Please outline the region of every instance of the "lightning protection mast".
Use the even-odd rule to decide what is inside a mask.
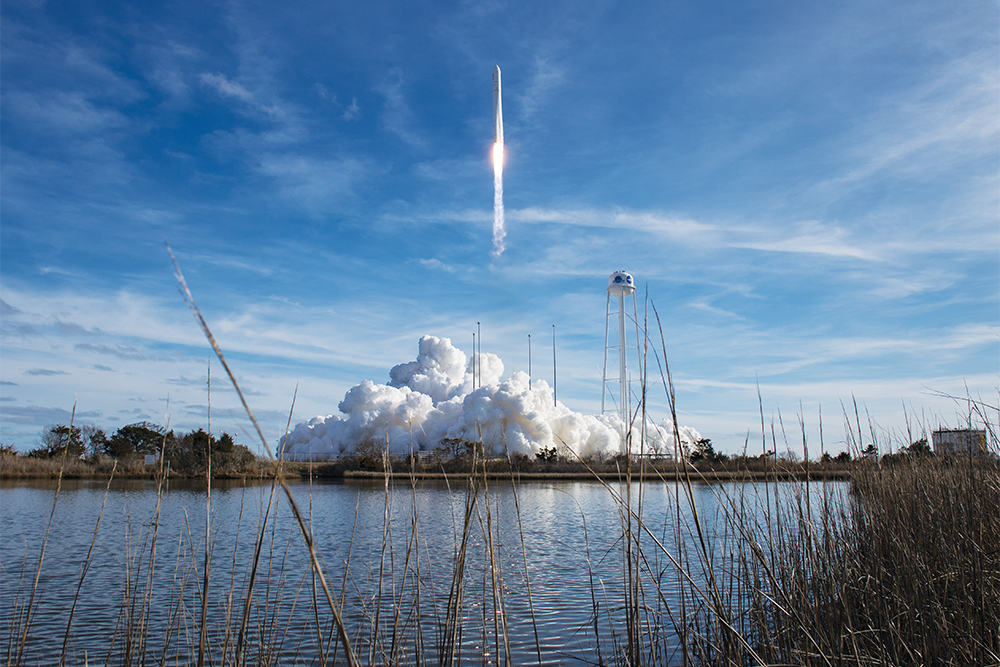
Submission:
[[[632,275],[623,270],[614,272],[609,278],[607,292],[605,350],[602,396],[602,414],[612,414],[618,416],[621,422],[621,432],[622,452],[627,451],[627,436],[629,429],[630,414],[627,367],[627,358],[633,349],[638,364],[636,368],[641,371],[642,367],[641,350],[639,346],[639,331],[634,283]],[[635,336],[630,342],[627,336],[627,318],[635,324]],[[632,297],[631,310],[627,308],[626,297]],[[612,311],[612,300],[615,304],[617,311]]]

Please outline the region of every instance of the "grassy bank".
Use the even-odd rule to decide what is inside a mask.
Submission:
[[[107,456],[42,458],[23,456],[11,453],[0,453],[0,479],[55,479],[61,477],[68,479],[95,479],[106,480],[113,476],[120,479],[156,479],[160,476],[176,479],[205,479],[204,470],[186,469],[175,470],[171,468],[160,471],[160,464],[147,465],[141,458],[115,459]],[[214,479],[266,479],[274,476],[273,464],[256,458],[234,464],[219,466],[211,472]]]
[[[963,460],[942,461],[920,460],[897,466],[858,466],[850,474],[850,495],[842,502],[832,502],[825,492],[811,498],[805,488],[788,504],[775,502],[764,523],[741,510],[742,498],[728,498],[727,539],[733,554],[723,575],[728,582],[721,599],[731,601],[700,615],[700,658],[710,664],[896,665],[987,665],[1000,663],[1000,472],[995,462]]]
[[[671,459],[655,459],[626,461],[624,457],[589,458],[581,461],[561,457],[548,460],[524,456],[484,460],[463,456],[422,460],[413,457],[394,457],[350,456],[336,461],[300,462],[283,461],[282,468],[288,477],[382,479],[388,470],[392,478],[443,479],[482,475],[495,480],[595,479],[616,480],[626,475],[626,468],[635,479],[670,481],[682,479],[689,475],[700,481],[759,481],[768,479],[797,480],[846,479],[857,463],[845,462],[817,462],[765,461],[755,458],[716,462],[680,463]],[[118,459],[105,456],[40,458],[0,451],[0,479],[57,478],[61,473],[64,478],[107,479],[113,473],[117,478],[138,479],[155,479],[160,473],[171,479],[204,479],[208,469],[190,466],[177,469],[169,465],[161,472],[159,463],[148,464],[136,457]],[[211,473],[213,479],[265,479],[274,475],[274,464],[260,458],[246,458],[237,462],[215,463]]]

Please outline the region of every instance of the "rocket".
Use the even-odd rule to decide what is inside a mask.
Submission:
[[[498,64],[493,71],[493,100],[494,122],[494,144],[503,145],[503,126],[501,96],[501,73]]]

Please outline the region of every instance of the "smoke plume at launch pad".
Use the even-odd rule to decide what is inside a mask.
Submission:
[[[392,367],[388,384],[376,384],[367,379],[349,390],[338,406],[341,414],[316,417],[296,426],[279,446],[284,458],[292,460],[324,460],[356,452],[358,446],[372,443],[396,455],[433,450],[447,437],[482,442],[487,454],[535,454],[542,449],[568,450],[581,456],[598,454],[613,455],[621,452],[621,421],[611,415],[584,415],[554,401],[552,390],[544,380],[529,381],[528,375],[520,371],[503,380],[504,365],[498,356],[488,353],[477,354],[474,389],[473,360],[446,339],[428,336],[420,338],[418,359]],[[647,426],[645,450],[668,454],[674,451],[673,426],[669,419]],[[681,440],[694,442],[701,437],[693,428],[679,428]]]

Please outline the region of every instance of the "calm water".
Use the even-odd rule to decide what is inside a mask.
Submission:
[[[595,482],[492,483],[472,501],[463,483],[422,482],[385,487],[382,483],[295,482],[292,493],[311,522],[316,549],[334,597],[340,601],[354,648],[362,664],[438,664],[443,646],[455,645],[456,664],[501,664],[507,652],[514,663],[561,664],[613,662],[626,637],[625,514],[611,492],[624,494],[622,485],[609,489]],[[205,483],[171,482],[164,490],[157,510],[157,486],[151,482],[117,482],[65,481],[54,505],[55,482],[0,482],[0,643],[5,657],[17,655],[45,531],[52,518],[24,650],[23,664],[56,664],[65,644],[69,664],[139,664],[142,655],[148,664],[192,664],[197,657],[205,557]],[[286,499],[269,484],[215,484],[212,489],[210,585],[208,596],[209,657],[211,664],[232,663],[238,656],[251,664],[341,664],[331,611],[309,565],[308,550]],[[682,496],[678,513],[674,484],[646,483],[632,486],[634,508],[640,505],[648,533],[640,539],[643,625],[652,629],[647,641],[658,662],[671,663],[678,643],[673,630],[679,607],[677,572],[663,550],[674,555],[690,551],[690,505]],[[764,488],[747,485],[697,485],[694,498],[714,550],[725,554],[719,495],[757,497]],[[789,483],[780,493],[791,494],[799,487]],[[67,640],[67,624],[76,597],[75,610]]]

